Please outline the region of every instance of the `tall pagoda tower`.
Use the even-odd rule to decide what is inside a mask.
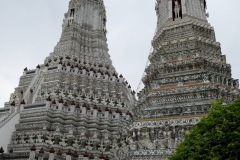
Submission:
[[[221,52],[220,44],[216,41],[214,29],[207,21],[208,14],[206,13],[207,5],[206,0],[156,0],[156,11],[158,20],[157,25],[157,31],[152,41],[153,51],[149,56],[150,65],[145,70],[146,74],[142,80],[145,86],[143,90],[138,94],[139,100],[137,107],[135,107],[135,120],[133,124],[130,128],[129,134],[123,138],[123,143],[127,143],[131,152],[129,159],[144,160],[158,160],[170,155],[174,152],[176,145],[184,139],[184,133],[190,130],[204,116],[206,116],[211,108],[211,103],[217,99],[224,98],[224,103],[229,103],[240,97],[239,81],[231,77],[231,65],[226,63],[226,57]]]
[[[121,74],[119,76],[112,64],[108,51],[106,32],[107,34],[106,25],[107,20],[105,8],[103,0],[70,0],[68,12],[65,15],[62,34],[60,40],[54,50],[45,60],[43,64],[37,65],[36,69],[25,69],[23,74],[20,79],[19,85],[11,96],[9,103],[6,103],[5,108],[0,110],[0,148],[2,145],[5,151],[13,150],[17,159],[29,157],[30,147],[32,151],[30,155],[33,159],[38,157],[55,159],[65,157],[68,159],[79,157],[93,159],[114,159],[118,144],[117,139],[126,126],[131,122],[131,111],[135,101],[135,94]],[[14,155],[8,154],[11,158],[14,159]]]

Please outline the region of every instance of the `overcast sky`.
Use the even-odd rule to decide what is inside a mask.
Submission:
[[[24,68],[26,67],[34,69],[38,64],[42,64],[45,57],[49,55],[60,38],[63,16],[68,7],[68,0],[0,0],[0,80],[0,109],[5,102],[9,100],[10,95],[18,85],[19,78],[22,74]],[[119,73],[123,74],[133,87],[136,90],[142,76],[151,46],[151,42],[156,28],[156,16],[154,8],[155,0],[105,0],[105,4],[107,9],[107,23],[108,35],[107,35],[111,58],[115,67]],[[233,78],[240,79],[240,67],[239,63],[240,59],[240,10],[239,12],[240,0],[208,0],[208,11],[210,15],[209,21],[215,29],[217,41],[221,43],[222,51],[227,57],[227,62],[232,65],[232,70]]]

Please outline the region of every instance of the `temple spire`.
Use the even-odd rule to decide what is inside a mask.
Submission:
[[[112,61],[111,63],[110,57],[108,53],[108,48],[106,34],[106,22],[107,22],[105,6],[102,0],[96,0],[92,1],[86,0],[70,0],[68,10],[66,14],[65,12],[65,17],[63,23],[63,29],[62,34],[60,40],[55,48],[53,53],[48,57],[52,59],[52,56],[67,56],[74,57],[83,61],[88,62],[92,64],[96,62],[102,65],[112,66]]]
[[[145,69],[145,73],[142,80],[145,86],[138,94],[138,103],[134,109],[135,120],[130,130],[128,135],[132,135],[129,141],[130,146],[134,159],[151,159],[154,154],[154,159],[161,159],[172,154],[178,145],[185,138],[184,133],[188,133],[200,119],[208,114],[212,107],[213,100],[222,99],[227,104],[232,102],[240,97],[239,82],[237,79],[233,79],[231,73],[231,65],[226,62],[226,56],[221,53],[221,48],[220,43],[216,41],[214,29],[208,22],[206,16],[206,0],[158,0],[156,4],[156,9],[158,18],[157,31],[152,42],[153,50],[149,56],[149,64]]]

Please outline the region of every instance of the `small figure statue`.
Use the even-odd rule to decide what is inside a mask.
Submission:
[[[29,140],[28,140],[30,144],[34,143],[34,138],[33,140],[34,136],[35,135],[31,134],[27,137],[29,137]]]
[[[166,146],[166,144],[167,142],[164,136],[165,132],[164,134],[161,128],[158,133],[158,148],[161,149],[166,149],[167,144]]]
[[[77,137],[74,141],[73,147],[78,148],[79,146],[79,142],[80,142]]]
[[[98,149],[99,151],[104,152],[105,152],[106,148],[104,143],[105,142],[101,141],[100,146]]]
[[[180,16],[180,7],[181,7],[178,1],[179,0],[175,0],[174,3],[175,5],[174,6],[175,18],[179,18]]]
[[[115,138],[112,143],[112,147],[111,152],[113,153],[114,157],[118,157],[119,147],[117,143],[117,141]]]
[[[53,145],[53,141],[52,140],[54,137],[51,135],[47,135],[47,138],[46,143],[52,145]]]
[[[148,131],[145,131],[141,133],[141,137],[142,137],[140,141],[138,143],[139,148],[142,149],[147,149],[152,150],[156,149],[156,141],[152,142],[151,142],[150,138],[149,133]]]
[[[65,136],[63,138],[62,136],[62,141],[58,144],[61,146],[66,147],[67,146],[66,141],[67,140]]]
[[[129,146],[130,150],[134,150],[133,151],[137,150],[136,142],[134,142],[134,141],[131,135],[126,138],[128,139],[126,139],[129,144]],[[134,137],[134,136],[133,135],[133,137]]]
[[[87,143],[86,149],[91,151],[93,148],[93,143],[91,139],[89,139]]]
[[[44,135],[40,133],[37,135],[37,139],[36,142],[38,143],[42,143],[43,141],[42,136]]]

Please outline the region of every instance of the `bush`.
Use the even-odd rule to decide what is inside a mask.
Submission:
[[[170,157],[170,160],[240,160],[240,99],[226,106],[223,106],[222,99],[213,103],[213,106],[208,116],[202,118],[200,122],[196,125],[191,132],[187,134],[185,140],[181,143],[178,146],[175,154]]]

